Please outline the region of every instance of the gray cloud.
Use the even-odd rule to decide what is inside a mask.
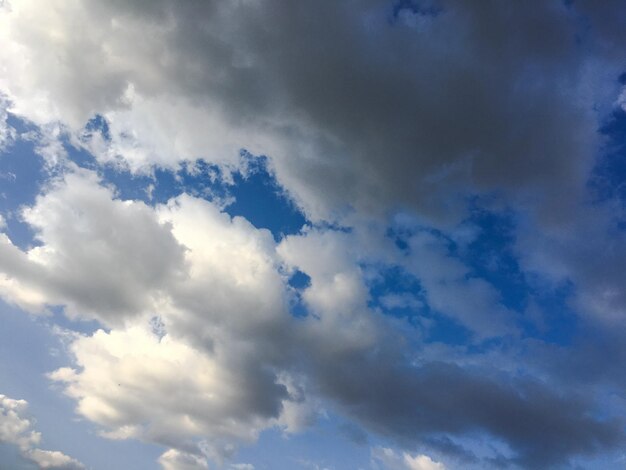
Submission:
[[[324,362],[319,382],[325,393],[337,399],[353,417],[361,420],[384,435],[396,436],[405,443],[442,433],[458,435],[481,431],[505,440],[515,454],[509,462],[521,464],[523,468],[548,467],[562,462],[566,455],[599,453],[625,442],[620,421],[600,421],[589,416],[590,402],[568,394],[557,394],[543,384],[526,380],[514,380],[509,383],[502,383],[486,377],[481,372],[473,373],[449,364],[431,363],[419,368],[406,368],[392,365],[395,361],[376,358],[348,360],[344,358],[333,365]]]
[[[51,24],[65,29],[73,18],[81,18],[91,27],[77,30],[61,44],[42,40],[50,33],[33,25],[11,37],[36,58],[30,66],[30,88],[47,91],[62,117],[79,124],[95,113],[111,111],[110,118],[122,122],[119,132],[135,131],[139,141],[153,131],[141,127],[139,115],[123,118],[125,105],[141,113],[139,101],[125,100],[126,84],[133,83],[133,95],[171,109],[171,102],[194,103],[207,116],[205,133],[224,128],[242,138],[237,144],[270,152],[280,180],[313,216],[331,216],[349,205],[366,212],[400,206],[413,207],[438,219],[448,219],[463,208],[460,197],[469,191],[501,190],[537,204],[548,221],[568,216],[581,199],[595,141],[597,85],[619,67],[600,46],[616,34],[602,8],[568,7],[561,1],[544,2],[530,10],[514,3],[488,2],[479,4],[451,1],[441,2],[441,13],[414,26],[406,17],[424,15],[410,11],[394,19],[386,2],[291,4],[269,0],[261,2],[106,2],[94,2],[59,9],[66,15],[44,17]],[[178,151],[165,158],[156,147],[144,162],[198,157],[201,130],[195,128],[190,110],[170,130],[162,127],[160,140],[176,139]],[[583,46],[575,43],[584,10],[606,36],[588,35]],[[201,156],[224,162],[227,149],[211,143]],[[16,4],[14,26],[19,27],[31,11],[27,3]],[[20,84],[8,83],[19,109]],[[48,64],[43,54],[60,53],[59,63]],[[141,42],[136,39],[139,30],[146,31]],[[80,66],[88,57],[94,67]],[[132,162],[137,151],[124,154]],[[83,70],[73,76],[65,70]]]
[[[153,211],[140,202],[113,201],[111,190],[100,186],[93,173],[68,174],[63,181],[53,182],[45,195],[40,196],[34,205],[23,212],[23,218],[34,229],[36,238],[40,245],[32,248],[26,253],[19,250],[5,237],[0,247],[3,254],[0,269],[12,279],[0,279],[0,290],[10,300],[33,311],[42,311],[50,304],[65,304],[70,317],[96,318],[108,325],[121,324],[127,318],[153,309],[158,302],[159,290],[175,279],[184,275],[183,248],[175,241],[168,226],[159,224]]]
[[[131,271],[157,248],[166,269],[156,277],[133,276],[133,285],[122,284],[113,299],[123,299],[128,288],[138,290],[138,303],[125,318],[126,327],[116,324],[117,315],[97,304],[91,307],[101,321],[114,323],[114,329],[71,338],[70,351],[76,364],[50,374],[77,403],[77,412],[103,427],[103,436],[115,439],[142,438],[173,449],[162,460],[168,464],[231,456],[237,443],[253,441],[261,430],[277,425],[289,430],[309,421],[317,397],[370,430],[392,438],[406,446],[421,440],[426,444],[444,434],[460,437],[476,435],[499,439],[509,445],[512,455],[503,456],[504,461],[528,467],[566,462],[570,457],[612,449],[624,441],[620,422],[595,418],[596,405],[588,393],[556,392],[554,384],[524,377],[487,356],[473,365],[442,353],[420,357],[421,350],[410,351],[408,334],[368,307],[368,292],[363,265],[401,257],[378,232],[308,229],[276,244],[268,231],[256,229],[242,218],[230,218],[211,203],[185,195],[155,208],[117,200],[88,172],[67,175],[25,213],[41,234],[42,245],[27,254],[5,241],[3,292],[11,300],[48,304],[52,299],[79,308],[84,300],[100,293],[100,282],[88,282],[92,266],[113,263]],[[423,257],[432,284],[450,284],[436,295],[466,298],[474,296],[487,306],[491,297],[471,283],[462,283],[465,269],[442,252],[435,239],[420,237],[411,242],[415,250],[429,251]],[[297,320],[288,311],[287,273],[298,267],[312,279],[300,294],[312,314]],[[60,266],[74,266],[72,279],[81,278],[80,296],[51,288],[65,282]],[[93,234],[91,251],[69,249],[79,233]],[[141,221],[141,249],[133,244],[134,237],[122,235]],[[105,280],[115,286],[120,273],[105,270]],[[160,324],[147,322],[154,313],[160,316]],[[70,228],[58,221],[74,220]]]
[[[579,284],[578,308],[607,316],[623,312],[621,238],[604,251],[609,217],[587,216],[580,208],[595,152],[598,115],[611,99],[607,90],[622,65],[625,38],[615,15],[596,2],[544,1],[532,8],[518,3],[442,1],[437,14],[406,9],[395,18],[385,2],[173,1],[52,2],[48,8],[28,0],[16,1],[0,17],[0,41],[12,45],[0,51],[4,71],[0,86],[10,97],[13,112],[41,124],[59,120],[76,133],[95,112],[106,116],[112,139],[83,141],[101,162],[124,161],[135,171],[149,171],[154,164],[171,167],[199,157],[233,166],[240,147],[268,154],[277,178],[313,220],[336,218],[356,225],[371,217],[406,208],[431,224],[450,227],[462,217],[467,194],[493,191],[530,218],[519,234],[523,268]],[[514,454],[508,461],[532,468],[565,462],[571,455],[601,452],[623,443],[621,423],[594,418],[595,403],[584,393],[556,392],[553,381],[538,382],[492,367],[476,368],[430,360],[415,366],[393,328],[368,307],[368,291],[357,250],[399,263],[400,255],[345,233],[309,231],[275,245],[269,233],[257,230],[243,219],[230,219],[212,205],[184,196],[154,210],[138,202],[112,201],[112,192],[75,175],[48,190],[24,215],[43,244],[25,254],[3,238],[0,294],[33,311],[58,302],[74,316],[90,316],[118,329],[75,340],[76,370],[53,375],[79,403],[79,411],[119,438],[140,436],[173,448],[160,458],[165,467],[205,465],[196,441],[209,435],[226,454],[233,440],[249,440],[266,427],[278,424],[292,400],[279,372],[305,376],[306,392],[326,398],[369,428],[403,441],[482,433],[504,440]],[[400,263],[421,279],[432,307],[472,329],[480,338],[515,333],[510,311],[500,306],[496,289],[480,279],[468,280],[465,267],[448,257],[437,244],[411,239],[414,256]],[[158,312],[168,336],[189,364],[205,361],[220,380],[198,383],[168,364],[151,371],[154,386],[146,390],[133,374],[116,382],[119,370],[142,370],[134,355],[147,335],[156,363],[172,345],[144,332],[131,335],[121,324],[144,321]],[[290,317],[283,265],[304,270],[312,280],[301,296],[313,315],[297,323]],[[102,369],[100,360],[117,348],[114,339],[121,335],[130,348]],[[186,406],[216,388],[224,393],[201,409]],[[168,383],[185,383],[195,392],[173,401]],[[601,369],[608,382],[617,372]],[[594,363],[604,357],[582,354]]]
[[[419,350],[409,353],[404,346],[411,340],[380,319],[370,315],[361,303],[364,293],[349,280],[357,263],[349,257],[371,257],[374,253],[356,249],[355,236],[338,233],[312,233],[288,237],[279,246],[279,253],[311,276],[311,285],[303,295],[308,304],[321,318],[304,323],[299,340],[304,370],[308,371],[312,389],[324,397],[331,398],[337,409],[374,431],[396,439],[405,446],[436,441],[441,435],[466,436],[492,436],[509,445],[510,454],[499,456],[501,465],[519,465],[524,468],[549,467],[567,462],[570,457],[581,454],[596,454],[612,449],[624,442],[623,422],[617,419],[599,419],[593,413],[602,413],[592,394],[582,388],[579,394],[568,389],[567,382],[555,386],[549,379],[544,381],[536,370],[533,375],[516,372],[515,357],[501,357],[498,364],[492,357],[457,359],[439,351],[440,361]],[[457,271],[457,263],[441,261],[427,264],[432,279],[440,279],[440,272],[447,276]],[[446,286],[448,296],[466,299],[474,295],[471,284],[457,285]],[[481,464],[491,466],[495,461],[485,461]],[[471,452],[462,459],[471,458]]]

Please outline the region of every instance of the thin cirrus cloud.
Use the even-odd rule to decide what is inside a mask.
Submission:
[[[623,5],[551,1],[530,8],[512,2],[406,1],[288,3],[270,0],[229,2],[55,1],[11,0],[0,4],[0,108],[0,165],[18,157],[18,143],[32,143],[31,159],[46,177],[30,200],[4,194],[0,247],[0,297],[42,321],[63,324],[66,364],[46,376],[103,439],[139,441],[159,445],[161,468],[263,468],[260,463],[236,464],[238,453],[277,429],[289,448],[296,436],[342,420],[359,431],[366,465],[389,469],[494,468],[549,468],[576,464],[617,469],[624,438],[623,403],[610,392],[626,379],[608,364],[607,355],[623,356],[619,327],[623,326],[623,202],[618,196],[597,200],[592,183],[610,140],[598,130],[605,121],[623,119],[619,78],[624,62]],[[265,189],[289,206],[303,226],[281,234],[233,211],[239,182],[254,172],[255,155],[263,156]],[[21,183],[20,165],[13,165],[1,181]],[[34,447],[24,455],[34,461],[54,456]],[[199,189],[181,174],[181,169],[208,182]],[[227,195],[218,198],[209,185],[221,184]],[[80,327],[85,319],[96,323],[93,331]],[[489,223],[477,212],[498,215]]]

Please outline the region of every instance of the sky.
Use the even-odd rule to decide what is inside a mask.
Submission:
[[[626,5],[619,0],[546,0],[541,2],[440,0],[351,0],[300,2],[273,0],[0,0],[0,469],[315,470],[626,469],[626,28]]]

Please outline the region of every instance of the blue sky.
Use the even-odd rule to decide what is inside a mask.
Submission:
[[[287,3],[271,0],[248,2],[128,2],[8,0],[0,6],[0,168],[0,467],[20,469],[165,469],[292,470],[622,469],[626,461],[625,343],[626,197],[626,35],[622,27],[626,9],[621,2],[547,1],[529,8],[516,2],[475,3],[458,0]]]

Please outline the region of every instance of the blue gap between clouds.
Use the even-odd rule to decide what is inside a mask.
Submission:
[[[379,308],[384,314],[399,318],[405,318],[411,325],[423,328],[426,339],[430,342],[441,342],[447,344],[466,344],[470,338],[470,332],[455,320],[431,310],[426,300],[426,294],[418,279],[398,266],[377,267],[380,274],[369,285],[370,300],[367,305],[371,308]],[[389,295],[412,296],[420,306],[400,305],[389,308],[383,307],[384,297]]]
[[[523,272],[513,251],[516,225],[515,214],[512,210],[495,211],[485,209],[480,198],[473,198],[469,201],[470,214],[464,223],[475,226],[479,229],[478,234],[466,247],[459,247],[456,243],[452,249],[470,269],[472,275],[487,281],[500,293],[502,305],[519,314],[518,324],[522,329],[524,336],[540,339],[547,342],[564,345],[570,343],[579,330],[578,316],[569,308],[568,301],[574,292],[570,283],[552,285],[541,279]],[[536,318],[527,315],[531,300],[542,314],[542,324],[538,324]]]
[[[150,205],[162,203],[185,192],[208,200],[234,198],[233,202],[224,209],[231,216],[242,216],[258,228],[270,230],[277,242],[285,235],[296,233],[307,223],[306,218],[279,186],[269,168],[267,157],[256,157],[242,150],[241,158],[246,160],[247,171],[233,173],[233,184],[224,183],[220,168],[199,159],[194,165],[184,165],[177,171],[156,167],[151,174],[134,174],[120,165],[99,165],[93,155],[81,148],[75,148],[65,136],[62,140],[69,159],[82,168],[98,172],[104,183],[114,185],[119,198],[138,200]],[[36,137],[38,133],[37,127],[10,114],[7,123],[16,130],[18,135],[0,154],[0,212],[6,220],[5,232],[16,246],[23,250],[38,245],[33,229],[21,220],[19,213],[22,206],[32,206],[52,174],[46,169],[44,160],[36,151]],[[306,316],[306,309],[301,300],[300,291],[310,283],[310,278],[298,270],[289,281],[297,293],[293,311],[294,316]],[[84,136],[88,137],[90,133],[99,132],[105,140],[110,140],[108,123],[99,115],[86,124]],[[67,323],[60,313],[61,307],[51,306],[55,319],[61,323]],[[95,328],[93,322],[87,322],[79,329],[85,333]]]
[[[24,250],[37,244],[34,238],[34,233],[30,226],[21,220],[20,212],[21,206],[33,204],[43,185],[49,177],[43,158],[35,152],[36,144],[31,138],[27,138],[25,134],[37,134],[37,128],[9,114],[7,124],[17,130],[17,138],[6,147],[0,154],[0,213],[4,216],[6,223],[5,231],[14,244]]]
[[[476,197],[468,200],[469,216],[462,224],[475,231],[475,235],[466,243],[454,240],[437,230],[420,227],[398,229],[393,227],[388,230],[387,235],[402,252],[409,252],[408,239],[418,230],[426,230],[442,240],[446,245],[450,256],[459,259],[469,270],[468,278],[475,277],[487,281],[499,292],[501,304],[517,314],[517,322],[524,336],[562,345],[570,344],[579,329],[579,319],[568,306],[568,299],[573,295],[573,285],[566,283],[559,285],[550,285],[522,272],[513,250],[515,226],[515,214],[511,211],[496,212],[483,207],[485,202]],[[419,309],[399,308],[389,310],[384,313],[398,317],[404,317],[414,324],[418,323],[420,318],[426,320],[428,341],[450,344],[467,344],[471,336],[470,332],[455,320],[432,311],[426,301],[426,295],[418,280],[397,266],[381,271],[381,277],[370,285],[371,305],[381,307],[380,298],[388,294],[411,293],[423,302]],[[537,324],[536,319],[525,315],[531,299],[542,313],[542,324]],[[498,339],[482,343],[481,349],[498,343]]]
[[[626,111],[619,108],[614,110],[599,130],[600,134],[605,138],[604,145],[588,184],[595,203],[599,204],[617,200],[623,207],[626,203]],[[622,214],[618,214],[622,217],[618,217],[621,228],[626,228],[626,223]],[[626,76],[622,79],[626,81]]]
[[[301,318],[308,316],[308,311],[304,303],[301,295],[302,291],[311,285],[311,278],[305,273],[296,269],[290,277],[288,281],[289,286],[293,288],[295,295],[290,306],[290,311],[293,316]]]
[[[232,184],[225,182],[224,175],[220,168],[201,159],[183,166],[178,171],[156,167],[151,175],[134,174],[120,166],[108,165],[98,167],[93,156],[84,151],[68,147],[68,153],[71,159],[81,166],[99,171],[104,181],[113,184],[117,189],[122,199],[138,199],[150,204],[162,203],[185,192],[209,200],[233,198],[233,202],[229,203],[223,210],[231,216],[243,216],[257,228],[270,230],[277,241],[285,235],[298,233],[307,220],[302,213],[277,182],[270,168],[268,158],[264,156],[255,156],[244,150],[240,151],[240,157],[247,168],[245,172],[235,171],[232,175]],[[108,125],[105,119],[97,115],[87,125],[85,129],[86,135],[99,131],[105,140],[110,139]]]

